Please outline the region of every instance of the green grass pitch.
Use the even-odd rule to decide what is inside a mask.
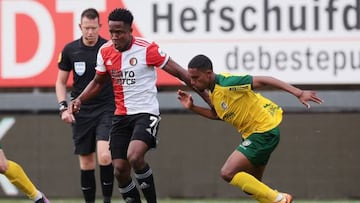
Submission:
[[[256,202],[252,200],[240,199],[180,199],[161,199],[157,202],[162,203],[256,203]],[[360,203],[360,200],[296,200],[296,199],[292,202],[297,203]],[[31,203],[31,201],[26,199],[12,198],[0,198],[0,203]],[[83,199],[51,199],[51,203],[83,203]],[[111,202],[118,203],[123,203],[124,201],[119,198],[114,198]],[[97,202],[101,202],[100,198]]]

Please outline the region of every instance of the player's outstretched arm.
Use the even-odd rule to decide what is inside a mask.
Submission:
[[[213,109],[210,109],[194,105],[192,96],[189,93],[182,90],[178,90],[177,92],[178,98],[181,103],[184,107],[185,108],[194,112],[200,115],[209,119],[217,120],[219,119],[216,113]]]
[[[317,95],[315,91],[309,90],[302,90],[285,82],[275,78],[267,76],[253,76],[253,87],[254,89],[269,85],[270,86],[278,88],[288,92],[292,94],[298,98],[300,102],[308,108],[310,108],[310,106],[309,101],[314,102],[319,104],[323,103],[323,100],[319,97]]]
[[[105,83],[106,79],[108,79],[106,74],[101,75],[97,74],[96,73],[94,79],[90,82],[79,96],[70,102],[69,109],[69,113],[77,113],[80,109],[82,102],[86,101],[94,97],[99,94]]]
[[[194,90],[209,106],[210,107],[212,107],[212,105],[207,91],[200,92],[200,91],[196,89],[191,85],[191,81],[187,71],[178,64],[173,60],[170,58],[166,65],[164,66],[163,70],[176,77],[183,81],[186,85]]]

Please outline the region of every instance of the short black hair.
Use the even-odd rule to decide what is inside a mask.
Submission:
[[[207,56],[200,54],[201,55],[197,55],[191,59],[188,65],[188,68],[195,68],[201,70],[211,70],[212,72],[213,68],[212,61]]]
[[[134,19],[132,14],[128,9],[122,8],[116,8],[110,13],[108,17],[108,21],[121,21],[130,26],[132,25]]]
[[[92,20],[98,18],[100,22],[99,15],[99,14],[97,10],[93,8],[89,8],[87,9],[86,9],[82,12],[81,17],[81,19],[85,17]]]

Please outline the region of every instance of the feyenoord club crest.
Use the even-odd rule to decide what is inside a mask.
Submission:
[[[132,57],[129,61],[130,65],[135,66],[137,63],[137,59],[134,57]]]

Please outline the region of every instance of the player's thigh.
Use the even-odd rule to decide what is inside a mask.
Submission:
[[[111,158],[109,141],[111,125],[112,125],[113,112],[109,111],[104,111],[101,115],[98,122],[96,129],[97,150],[97,157],[100,165],[107,165],[111,163]]]
[[[97,122],[96,131],[96,140],[98,141],[102,140],[105,141],[109,141],[111,126],[112,128],[112,122],[113,116],[114,116],[112,111],[103,111],[99,116],[99,118]]]
[[[243,153],[237,150],[234,150],[230,156],[227,159],[221,170],[221,173],[223,177],[229,177],[229,178],[233,177],[236,173],[244,171],[244,172],[248,172],[253,170],[254,168],[254,166]]]
[[[74,153],[80,155],[86,155],[95,152],[96,148],[96,144],[95,133],[93,129],[94,128],[90,128],[83,126],[79,126],[78,124],[74,124],[73,127],[73,140],[75,148]]]
[[[130,163],[134,169],[142,169],[145,165],[145,155],[149,148],[147,144],[141,140],[132,140],[129,145],[127,157]]]
[[[241,152],[237,150],[235,150],[228,158],[223,166],[221,170],[221,174],[224,179],[228,181],[232,181],[231,180],[236,174],[240,172],[244,172],[248,173],[252,175],[259,180],[261,180],[266,166],[264,165],[256,165],[252,164],[250,160]]]
[[[97,119],[93,117],[88,115],[88,111],[85,110],[80,112],[76,115],[76,123],[72,124],[73,137],[73,141],[75,146],[75,154],[84,155],[86,155],[95,152],[96,148],[96,133]]]
[[[98,155],[105,154],[103,155],[110,154],[110,146],[109,141],[108,141],[101,140],[97,141],[97,153]]]
[[[145,143],[147,147],[145,150],[156,147],[157,141],[157,132],[159,124],[160,118],[161,117],[153,115],[151,114],[144,113],[140,114],[123,116],[114,116],[110,137],[110,147],[112,158],[114,159],[118,158],[123,159],[127,159],[129,145],[131,141],[137,140]],[[140,151],[144,150],[141,147]]]
[[[112,159],[122,159],[127,160],[127,152],[128,148],[132,135],[133,130],[133,126],[132,117],[130,116],[125,116],[115,115],[113,119],[112,126],[110,134],[110,148]]]
[[[138,140],[142,141],[147,144],[148,148],[156,148],[157,143],[158,141],[158,137],[157,137],[159,125],[161,120],[160,116],[144,113],[136,115],[134,129],[133,134],[131,140]]]
[[[267,164],[272,153],[278,144],[280,139],[280,132],[278,127],[275,128],[269,131],[261,133],[254,133],[244,140],[242,142],[237,148],[238,151],[245,155],[250,162],[255,166],[262,166]]]

